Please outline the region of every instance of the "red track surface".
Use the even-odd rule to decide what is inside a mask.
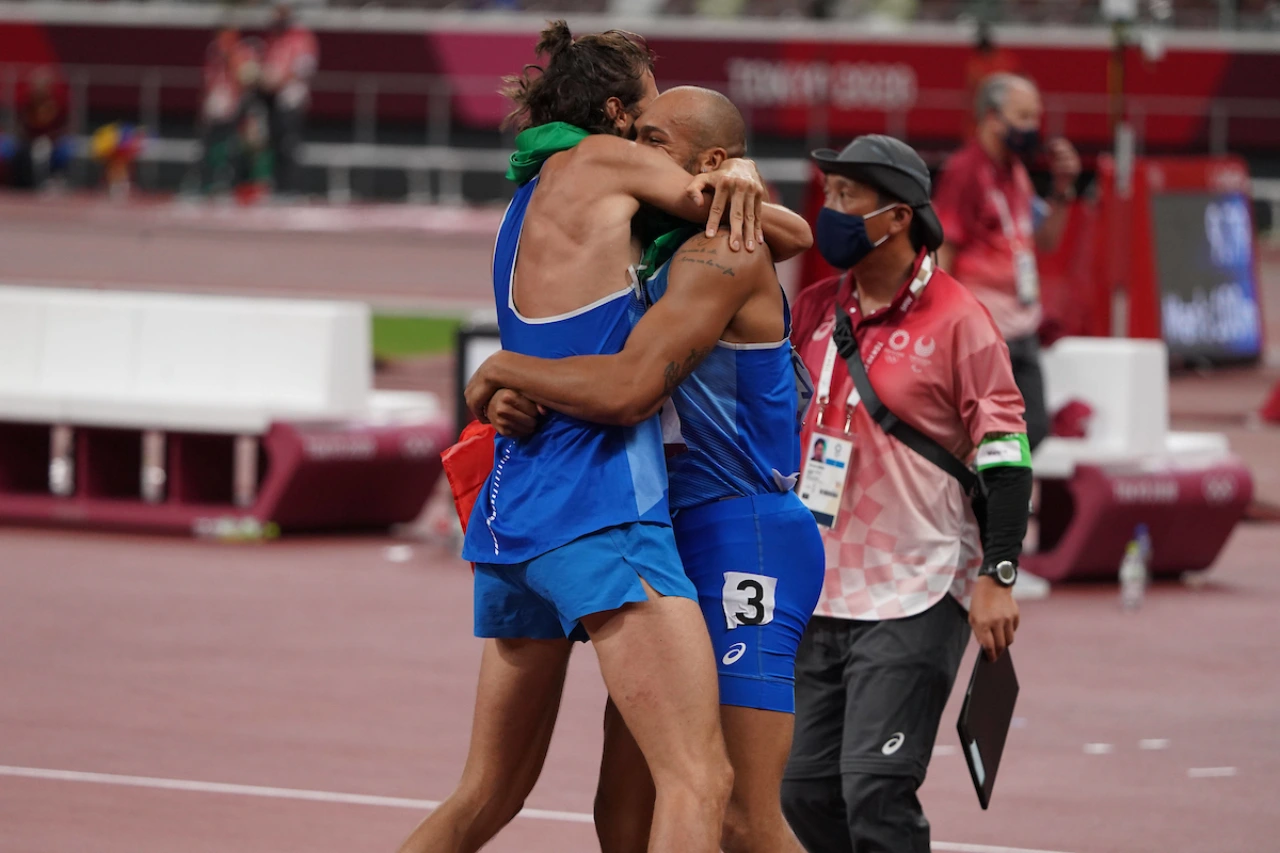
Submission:
[[[309,802],[283,791],[166,790],[101,774],[429,800],[447,795],[465,755],[479,644],[470,635],[470,575],[463,564],[423,537],[289,540],[258,547],[41,531],[0,531],[0,851],[124,853],[393,850],[423,811],[389,803]],[[1014,651],[1024,688],[992,811],[981,813],[954,745],[955,704],[949,709],[924,797],[941,850],[997,853],[998,847],[1085,853],[1269,853],[1280,850],[1280,817],[1272,792],[1280,783],[1280,582],[1280,526],[1241,527],[1206,585],[1157,587],[1140,614],[1121,614],[1112,588],[1064,587],[1043,602],[1028,603]],[[341,212],[297,235],[265,215],[253,230],[210,218],[176,226],[164,208],[111,209],[75,202],[30,207],[0,198],[0,281],[28,278],[349,296],[415,304],[473,298],[476,269],[487,272],[487,238],[439,234],[439,225],[330,233]],[[1245,420],[1276,376],[1251,372],[1175,381],[1171,405],[1179,426],[1225,430],[1254,469],[1263,499],[1280,500],[1280,442],[1276,431],[1248,428]],[[576,654],[556,742],[530,808],[581,814],[590,811],[604,694],[589,647]],[[518,819],[490,849],[510,853],[573,853],[594,849],[590,825],[570,819]],[[448,389],[447,365],[430,359],[383,378],[394,385]],[[407,563],[387,560],[387,546],[412,545]],[[1267,304],[1274,320],[1280,301],[1273,274]],[[1235,768],[1232,776],[1188,775],[1208,768]],[[30,775],[48,769],[72,773],[55,781]],[[1143,739],[1167,739],[1166,749],[1139,749]]]
[[[502,211],[466,211],[403,207],[344,208],[308,207],[250,209],[153,203],[119,205],[88,197],[36,200],[0,194],[0,281],[7,283],[281,296],[314,296],[361,299],[384,307],[458,311],[493,305],[488,281],[490,252]]]
[[[388,562],[383,539],[295,540],[257,547],[87,534],[3,531],[0,570],[0,765],[439,800],[449,792],[465,754],[478,644],[470,635],[470,575],[464,564],[421,542],[407,563]],[[959,754],[937,756],[924,796],[939,840],[1072,852],[1260,853],[1280,849],[1273,790],[1280,781],[1280,626],[1280,577],[1274,570],[1280,527],[1251,525],[1239,531],[1210,586],[1157,588],[1140,614],[1121,614],[1111,589],[1059,588],[1048,601],[1028,604],[1015,652],[1024,687],[1019,712],[1026,724],[1012,733],[992,811],[980,812]],[[101,853],[391,850],[418,818],[418,810],[16,778],[0,773],[0,851],[92,850]],[[584,813],[590,811],[603,692],[589,647],[578,650],[552,755],[530,807]],[[591,827],[583,823],[520,819],[490,849],[512,853],[591,850]],[[1188,778],[1189,768],[1236,767],[1234,778]],[[955,746],[954,707],[948,713],[939,744]],[[1140,739],[1169,739],[1162,751],[1139,750]],[[1112,754],[1086,755],[1087,743],[1114,744]]]

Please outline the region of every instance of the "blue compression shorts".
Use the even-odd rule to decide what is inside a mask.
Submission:
[[[685,571],[695,586],[716,655],[721,704],[794,714],[794,680],[795,658],[801,637],[818,601],[824,580],[825,558],[821,537],[814,518],[793,492],[757,495],[717,501],[677,512],[673,518],[676,540]]]

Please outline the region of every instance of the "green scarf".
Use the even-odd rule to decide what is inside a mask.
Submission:
[[[698,226],[678,220],[674,220],[678,225],[674,229],[661,234],[647,243],[643,251],[641,262],[642,268],[642,279],[646,279],[656,273],[679,249],[686,241],[696,234],[701,233],[702,229]]]
[[[523,130],[516,138],[516,150],[510,157],[506,178],[521,186],[538,174],[545,160],[554,154],[572,148],[589,135],[587,131],[565,122],[553,122]],[[641,238],[645,245],[642,260],[644,275],[651,275],[670,259],[684,242],[700,231],[699,227],[669,216],[656,213],[647,217],[642,214],[645,226]],[[649,238],[655,232],[658,236]]]
[[[556,153],[572,148],[589,135],[587,131],[565,122],[552,122],[547,124],[529,128],[518,134],[516,138],[516,150],[510,157],[506,178],[521,186],[537,175],[546,159]]]

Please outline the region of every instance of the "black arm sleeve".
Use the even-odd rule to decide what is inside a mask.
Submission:
[[[985,522],[982,526],[982,540],[985,565],[993,565],[1006,560],[1016,562],[1021,552],[1027,526],[1033,481],[1032,470],[1027,467],[1000,466],[986,469],[979,474],[985,496]]]

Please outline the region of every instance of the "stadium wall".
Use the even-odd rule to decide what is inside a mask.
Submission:
[[[581,32],[621,25],[644,33],[659,56],[660,84],[699,83],[727,91],[743,109],[755,133],[786,139],[844,138],[863,132],[890,132],[916,141],[946,143],[961,137],[967,121],[966,80],[974,54],[969,30],[962,25],[878,31],[859,22],[622,20],[583,16],[570,22]],[[445,111],[448,129],[494,131],[506,110],[495,90],[497,79],[533,61],[532,45],[541,17],[470,15],[384,10],[317,10],[303,14],[321,41],[321,69],[312,114],[320,122],[356,122],[361,110],[373,110],[375,122],[419,126]],[[258,13],[232,18],[216,7],[118,3],[0,3],[0,53],[12,69],[44,63],[80,71],[89,112],[136,114],[146,98],[164,121],[184,122],[194,115],[199,97],[199,69],[214,29],[233,20],[249,30],[263,23]],[[1201,153],[1219,148],[1263,152],[1280,147],[1280,108],[1271,89],[1280,72],[1280,40],[1265,33],[1166,32],[1126,52],[1125,77],[1130,109],[1138,116],[1142,145],[1149,151]],[[1020,69],[1038,80],[1047,95],[1049,131],[1067,134],[1086,149],[1110,146],[1108,83],[1109,31],[1099,29],[1009,28],[995,32]]]

